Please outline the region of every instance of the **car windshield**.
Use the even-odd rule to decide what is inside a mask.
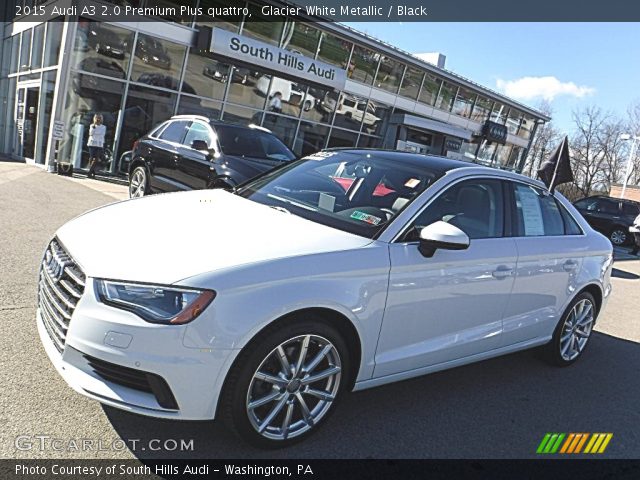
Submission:
[[[428,158],[412,154],[388,156],[382,153],[326,151],[314,154],[272,171],[241,187],[237,192],[240,196],[337,229],[369,238],[374,238],[392,221],[394,217],[444,173],[442,169],[430,168]]]
[[[286,162],[295,159],[295,155],[274,135],[260,130],[243,127],[229,126],[215,126],[221,148],[223,154],[228,155],[253,157]]]

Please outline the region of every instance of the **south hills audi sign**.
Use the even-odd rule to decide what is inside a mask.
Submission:
[[[258,66],[284,74],[302,78],[308,81],[327,86],[341,91],[345,86],[347,77],[346,70],[337,68],[332,65],[304,56],[292,51],[280,48],[218,28],[213,28],[211,38],[209,50],[215,54]]]

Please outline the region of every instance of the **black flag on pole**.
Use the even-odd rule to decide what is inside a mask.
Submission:
[[[543,162],[538,170],[538,175],[548,188],[550,192],[553,192],[556,186],[565,183],[573,181],[574,177],[571,168],[568,141],[566,135],[562,142],[548,159]]]

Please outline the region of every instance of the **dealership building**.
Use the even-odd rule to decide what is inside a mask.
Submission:
[[[378,147],[441,155],[520,172],[537,127],[550,117],[461,76],[341,24],[288,19],[260,23],[261,6],[252,2],[215,0],[189,0],[193,6],[206,8],[234,5],[250,8],[252,21],[199,22],[195,19],[168,16],[137,22],[98,22],[86,17],[59,17],[43,23],[9,21],[2,24],[0,91],[0,154],[53,169],[56,160],[73,164],[76,169],[88,168],[87,130],[95,113],[102,114],[106,128],[106,170],[115,175],[126,174],[126,166],[119,157],[153,126],[175,114],[197,114],[229,122],[261,125],[277,135],[300,156],[328,147]],[[184,5],[190,2],[162,0],[163,5]],[[128,2],[144,6],[145,0]],[[7,2],[5,16],[12,15]]]

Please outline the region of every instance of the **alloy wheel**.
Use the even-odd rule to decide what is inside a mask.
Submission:
[[[594,305],[589,299],[585,298],[575,304],[567,318],[563,326],[560,341],[560,353],[563,360],[567,361],[571,361],[581,354],[585,347],[592,331],[595,319],[594,312]]]
[[[611,233],[610,238],[611,242],[615,245],[618,246],[623,245],[626,240],[626,234],[623,230],[619,229],[616,229]]]
[[[300,335],[281,343],[267,355],[253,375],[249,385],[246,400],[246,412],[253,428],[262,436],[272,440],[286,440],[301,435],[310,430],[328,413],[338,393],[342,371],[341,359],[336,347],[327,339],[317,335]]]
[[[137,198],[141,197],[145,195],[146,185],[146,174],[143,168],[136,168],[131,178],[129,190],[130,198]]]

